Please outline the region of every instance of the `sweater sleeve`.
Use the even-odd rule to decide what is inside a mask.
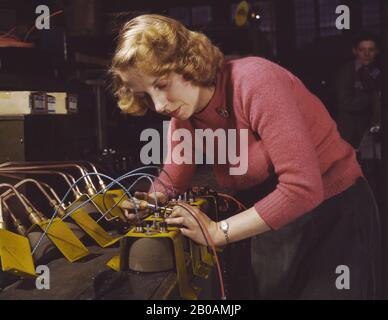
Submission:
[[[167,136],[167,150],[166,157],[164,160],[163,170],[154,184],[156,191],[166,193],[166,187],[169,194],[171,194],[173,189],[178,193],[183,193],[189,186],[195,172],[195,164],[193,160],[193,145],[194,130],[189,120],[182,121],[172,118],[169,125]],[[149,191],[149,193],[153,191],[152,186]]]
[[[276,65],[271,64],[256,68],[244,73],[244,85],[240,87],[242,102],[245,113],[249,118],[252,130],[259,134],[272,162],[279,181],[275,190],[259,201],[255,203],[254,207],[263,220],[273,229],[278,229],[311,210],[320,204],[323,199],[323,186],[318,157],[302,113],[298,106],[298,102],[304,99],[297,94],[310,94],[304,86],[302,90],[295,90],[296,80],[287,71]],[[311,105],[311,109],[317,106]]]

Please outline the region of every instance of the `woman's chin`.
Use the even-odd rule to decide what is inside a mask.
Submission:
[[[181,115],[173,117],[171,117],[177,120],[183,121],[189,119],[187,117],[183,116],[179,116]]]
[[[191,115],[184,114],[180,114],[180,113],[172,117],[178,120],[182,120],[181,121],[189,119]]]

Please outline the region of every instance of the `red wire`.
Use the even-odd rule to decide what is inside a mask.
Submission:
[[[8,31],[2,35],[1,36],[0,38],[4,38],[9,36],[16,37],[16,36],[10,34],[16,29],[16,26],[12,28]]]
[[[24,39],[25,42],[29,36],[36,27],[35,23],[28,31],[25,36]],[[59,10],[55,12],[50,15],[49,17],[52,17],[60,14],[63,13],[63,10]]]
[[[221,193],[216,193],[220,196],[224,197],[233,201],[238,205],[240,209],[245,210],[247,210],[247,208],[239,201],[235,198],[229,195]]]
[[[199,224],[200,222],[200,224],[202,228],[205,233],[204,235],[206,239],[210,242],[211,249],[212,249],[216,264],[219,278],[220,284],[221,295],[222,299],[225,299],[225,295],[224,284],[221,268],[215,246],[214,242],[207,230],[207,229],[201,217],[197,215],[197,214],[192,208],[192,207],[184,202],[179,201],[178,204],[190,212],[196,219]]]
[[[0,47],[22,47],[27,48],[34,47],[34,45],[35,44],[26,42],[16,39],[10,38],[6,37],[8,38],[0,38]]]
[[[8,36],[4,35],[0,35],[0,39],[12,39],[21,41],[20,40],[19,38],[18,38],[14,35],[6,35]]]

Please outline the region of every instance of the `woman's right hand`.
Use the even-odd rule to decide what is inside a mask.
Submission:
[[[150,203],[155,204],[157,200],[158,205],[165,205],[168,201],[168,197],[164,193],[158,192],[135,192],[134,197],[139,200],[143,200]],[[136,214],[133,202],[129,200],[125,200],[120,203],[120,207],[124,210],[124,214],[130,223],[134,223],[136,219]],[[150,209],[138,209],[137,211],[140,219],[143,219],[150,214]]]

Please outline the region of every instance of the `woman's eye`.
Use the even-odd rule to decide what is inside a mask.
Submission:
[[[167,83],[158,83],[160,84],[156,84],[155,87],[156,89],[161,90],[167,87]]]

